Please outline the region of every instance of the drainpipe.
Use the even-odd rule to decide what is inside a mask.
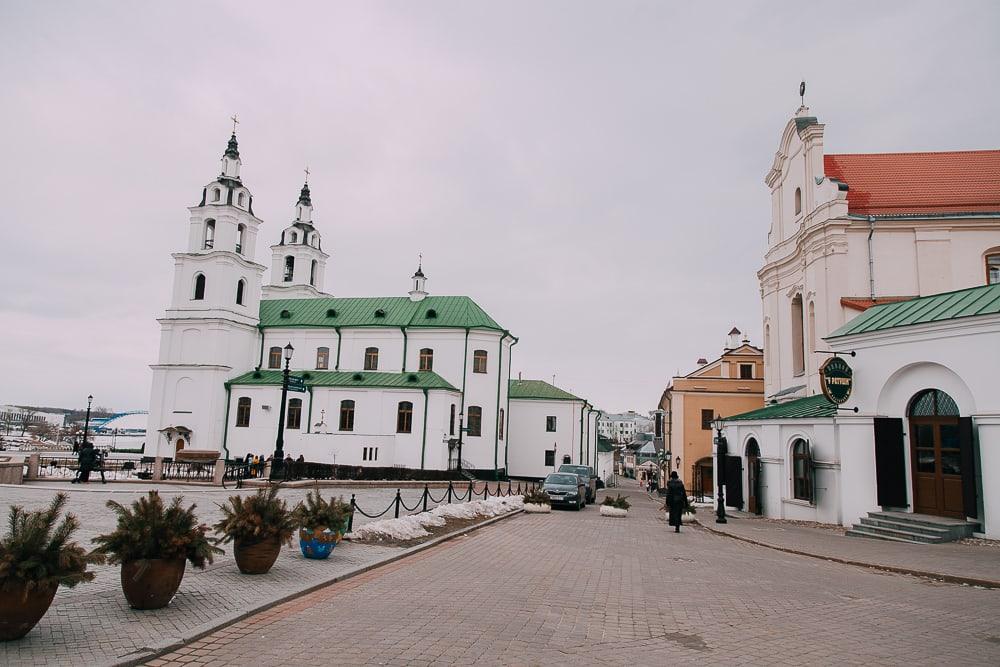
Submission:
[[[406,330],[404,326],[399,326],[404,340],[403,352],[402,365],[402,372],[406,373],[406,358],[408,341],[407,336]]]
[[[264,337],[263,326],[258,323],[257,327],[260,337],[260,341],[259,362],[255,370],[256,371],[260,371],[262,367],[263,363]]]
[[[307,386],[307,390],[309,395],[309,406],[307,418],[307,425],[306,432],[307,434],[311,433],[311,424],[313,408],[313,386]]]
[[[461,406],[460,413],[464,414],[467,370],[468,352],[468,341],[470,332],[470,328],[465,328],[465,333],[464,356],[463,363],[462,393],[461,402]]]
[[[580,439],[579,446],[580,450],[578,462],[579,465],[583,465],[583,447],[584,425],[584,415],[587,407],[587,403],[584,399],[581,409],[580,426]]]
[[[502,359],[503,343],[509,333],[504,330],[499,341],[498,352],[498,374],[497,391],[495,415],[496,416],[495,441],[494,464],[495,477],[499,480],[498,473],[498,455],[500,424],[499,411],[502,375]]]
[[[339,364],[341,352],[341,346],[342,340],[341,335],[340,328],[339,326],[334,328],[338,338],[337,345],[337,354],[335,364],[335,371],[339,371]]]
[[[429,399],[428,390],[425,386],[423,389],[424,398],[423,433],[422,437],[421,458],[420,467],[422,471],[425,466],[425,455],[427,431],[427,423],[429,407]]]
[[[509,426],[510,416],[510,398],[509,387],[511,370],[512,354],[512,349],[519,341],[518,337],[513,337],[513,341],[508,350],[508,386],[505,417],[507,424],[505,430],[505,470],[507,470],[509,475],[509,457],[508,459],[510,434]]]
[[[228,417],[230,409],[231,395],[231,388],[229,383],[224,383],[226,394],[226,405],[224,421],[224,428],[222,444],[226,459],[228,462],[230,455],[227,445],[228,427],[229,429],[228,421]]]
[[[875,291],[874,270],[873,240],[873,236],[875,229],[875,215],[868,215],[869,227],[869,232],[867,240],[868,250],[869,269],[870,295],[871,300],[874,302],[876,293]]]

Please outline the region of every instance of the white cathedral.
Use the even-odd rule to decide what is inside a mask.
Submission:
[[[284,452],[308,461],[355,465],[436,469],[455,468],[460,454],[455,444],[463,427],[462,468],[507,471],[512,475],[541,476],[559,463],[597,463],[596,410],[589,402],[541,381],[510,381],[511,349],[518,340],[468,296],[429,296],[421,266],[416,270],[408,296],[337,299],[323,291],[327,255],[314,220],[308,181],[303,185],[292,220],[272,247],[270,284],[263,285],[264,266],[254,261],[260,219],[253,212],[253,197],[241,180],[238,145],[234,132],[222,159],[221,175],[204,187],[199,205],[191,207],[187,249],[173,254],[175,269],[171,303],[161,320],[161,339],[150,399],[147,453],[172,458],[181,450],[212,450],[227,458],[273,453],[280,411],[282,374],[287,359],[293,375],[301,379],[305,391],[289,391],[285,411]],[[512,427],[519,440],[508,449]]]

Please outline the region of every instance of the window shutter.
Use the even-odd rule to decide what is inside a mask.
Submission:
[[[742,480],[743,476],[742,461],[742,457],[726,455],[725,460],[725,469],[724,482],[726,490],[726,506],[733,507],[742,510],[744,503],[742,489]]]
[[[971,417],[960,417],[959,422],[959,443],[961,459],[962,487],[964,514],[968,517],[978,518],[978,499],[976,475],[976,458],[974,442],[974,431]]]
[[[906,456],[903,432],[903,419],[897,418],[875,417],[874,422],[875,459],[877,494],[877,504],[883,507],[908,507],[906,480]]]
[[[806,463],[807,485],[809,493],[809,502],[816,505],[816,471],[815,462],[812,455],[811,443],[806,440]]]

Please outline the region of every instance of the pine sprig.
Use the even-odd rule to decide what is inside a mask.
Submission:
[[[342,531],[346,529],[346,523],[351,511],[349,503],[340,498],[332,497],[327,502],[317,490],[308,493],[304,502],[300,502],[293,511],[293,522],[298,526],[313,530],[321,528],[328,528],[332,531]]]
[[[105,555],[112,564],[144,559],[189,560],[193,566],[203,569],[213,561],[213,556],[224,552],[211,544],[206,534],[210,528],[205,524],[199,524],[195,511],[196,504],[184,509],[182,496],[175,497],[169,506],[165,506],[157,491],[150,491],[146,497],[141,497],[132,503],[131,509],[111,500],[106,503],[118,516],[116,529],[110,533],[98,536],[93,540],[98,546],[94,553]]]
[[[0,588],[7,589],[21,582],[26,582],[28,589],[47,588],[57,585],[71,587],[94,578],[94,573],[86,571],[88,565],[103,562],[100,554],[88,554],[84,548],[70,539],[79,526],[77,518],[71,514],[65,515],[60,523],[55,525],[68,500],[67,494],[60,493],[55,496],[47,509],[28,512],[18,505],[10,508],[7,525],[7,533],[0,542]]]
[[[551,505],[551,500],[547,493],[540,489],[533,489],[523,495],[523,502],[528,504]]]
[[[295,527],[291,512],[287,507],[285,501],[277,498],[279,486],[272,486],[267,489],[259,489],[255,494],[245,498],[237,495],[230,496],[227,502],[220,506],[224,516],[214,525],[215,531],[221,535],[215,539],[216,543],[227,543],[231,541],[259,542],[277,536],[281,542],[290,543]]]

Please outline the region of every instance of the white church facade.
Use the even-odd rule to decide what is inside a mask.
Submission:
[[[970,520],[982,534],[1000,537],[1000,393],[995,382],[1000,375],[1000,210],[1000,151],[842,155],[824,153],[824,126],[803,106],[786,126],[766,182],[772,192],[772,215],[765,262],[759,273],[763,311],[766,408],[739,415],[723,415],[733,478],[724,480],[728,505],[774,517],[852,525],[863,534],[872,522],[869,512],[890,511]],[[851,395],[840,405],[821,391],[821,368],[834,355],[851,366]],[[894,535],[909,540],[904,523]]]
[[[295,205],[294,218],[271,247],[270,284],[263,284],[265,267],[253,261],[261,220],[253,214],[253,197],[241,180],[238,144],[233,134],[222,160],[222,174],[204,188],[200,204],[191,208],[187,250],[174,254],[175,274],[171,303],[162,319],[159,359],[154,366],[148,433],[157,456],[174,457],[180,449],[212,450],[227,458],[241,458],[249,453],[265,456],[273,453],[281,404],[282,373],[287,361],[292,376],[302,379],[303,391],[289,391],[285,407],[284,452],[311,462],[440,470],[460,466],[467,469],[505,471],[508,467],[508,442],[512,427],[510,396],[511,349],[518,339],[467,296],[430,296],[421,266],[412,277],[412,288],[406,296],[338,298],[323,292],[328,255],[313,217],[311,194],[306,182]],[[572,463],[592,452],[574,448]]]

